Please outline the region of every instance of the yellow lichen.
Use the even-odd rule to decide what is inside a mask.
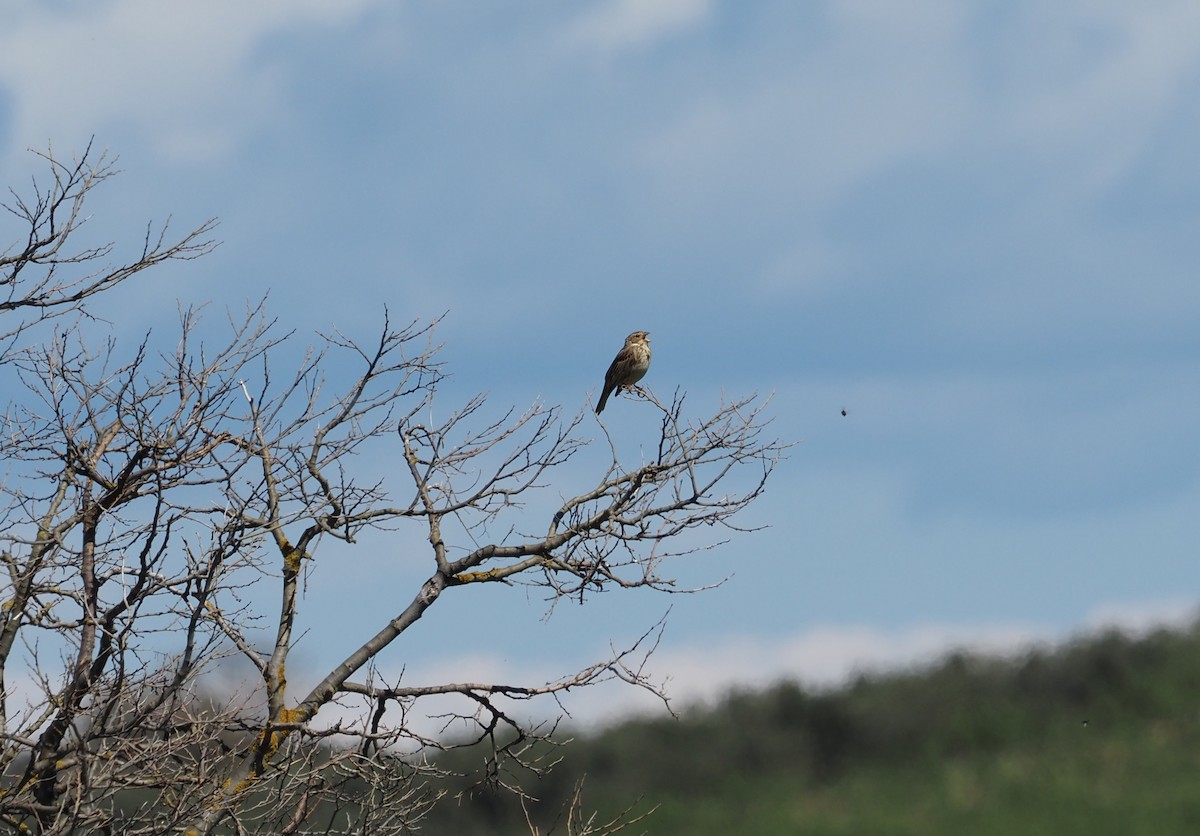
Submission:
[[[300,572],[301,561],[309,556],[304,551],[291,547],[288,543],[288,548],[284,555],[284,566],[286,570],[296,573]]]
[[[501,576],[501,570],[499,568],[489,570],[474,572],[466,572],[454,576],[456,581],[460,583],[467,583],[489,581]]]

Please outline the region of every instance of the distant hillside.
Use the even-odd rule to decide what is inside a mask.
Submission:
[[[531,807],[544,834],[584,775],[584,806],[610,818],[641,799],[635,810],[658,809],[626,832],[657,834],[1122,834],[1200,834],[1200,625],[1184,631],[1161,631],[1136,639],[1112,631],[1009,660],[956,653],[923,670],[862,677],[837,692],[813,694],[790,682],[761,691],[732,693],[713,707],[687,709],[680,718],[634,719],[593,736],[580,737],[558,751],[564,761],[544,780],[523,779],[522,785],[541,802]],[[521,808],[508,797],[476,790],[469,801],[445,804],[425,826],[430,833],[529,833]],[[445,766],[479,763],[480,753],[444,759]]]

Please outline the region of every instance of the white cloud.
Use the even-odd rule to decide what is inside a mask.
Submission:
[[[568,31],[567,42],[603,51],[643,46],[697,25],[709,16],[712,0],[606,0],[575,21]]]
[[[809,687],[823,688],[841,686],[860,673],[893,671],[933,663],[949,653],[959,650],[990,655],[1009,655],[1068,640],[1068,633],[1034,625],[1016,624],[929,624],[893,631],[862,625],[827,625],[810,628],[775,642],[758,637],[731,637],[712,644],[664,647],[651,658],[650,669],[660,676],[669,677],[668,692],[675,706],[716,699],[733,688],[761,688],[779,680],[794,679]],[[1082,628],[1089,633],[1114,628],[1135,636],[1160,627],[1183,628],[1197,616],[1195,601],[1174,600],[1103,604],[1085,619]],[[566,703],[584,725],[614,721],[632,713],[662,711],[661,703],[649,695],[618,684],[583,691]]]
[[[1171,600],[1131,602],[1112,602],[1101,604],[1093,609],[1084,620],[1083,627],[1086,631],[1101,631],[1109,629],[1116,629],[1130,635],[1142,635],[1163,627],[1174,628],[1184,628],[1198,617],[1196,601],[1182,598]]]
[[[824,213],[865,178],[898,163],[939,154],[959,137],[975,103],[963,67],[963,27],[960,14],[941,19],[930,15],[899,18],[835,17],[829,33],[798,48],[786,37],[766,38],[757,52],[739,56],[729,72],[666,103],[662,114],[642,136],[633,156],[634,169],[659,193],[644,205],[647,219],[700,217],[699,226],[715,225],[708,213],[719,212],[729,220],[715,222],[727,227],[752,217],[757,233],[761,214],[785,226],[805,228],[810,213]]]
[[[1008,47],[1017,50],[1006,57],[995,92],[997,106],[996,139],[1060,161],[1086,190],[1105,187],[1139,157],[1178,95],[1190,93],[1200,53],[1200,7],[1186,1],[1149,4],[1100,4],[1081,2],[1069,5],[1036,3],[1025,7],[1018,35]]]
[[[926,164],[987,182],[990,164],[1032,171],[1023,201],[1041,223],[1059,221],[1067,205],[1091,200],[1143,160],[1154,137],[1183,96],[1189,96],[1200,55],[1200,7],[1188,3],[1138,4],[1013,4],[1014,21],[998,33],[986,12],[937,0],[915,4],[829,3],[820,37],[760,39],[757,52],[728,61],[730,73],[705,75],[709,82],[666,101],[659,117],[641,136],[633,167],[657,193],[644,203],[646,223],[660,225],[663,218],[732,230],[748,218],[752,234],[759,234],[764,216],[810,230],[873,176]]]
[[[1022,624],[929,624],[893,631],[864,625],[830,624],[810,628],[774,641],[758,636],[734,636],[711,643],[664,646],[651,656],[647,668],[654,683],[663,683],[674,707],[718,699],[733,688],[761,688],[785,679],[796,680],[809,687],[823,688],[841,686],[859,673],[885,672],[933,663],[950,652],[960,651],[1006,656],[1070,639],[1063,631]],[[565,708],[575,728],[595,728],[638,714],[664,714],[663,703],[650,693],[616,680],[560,694],[557,703],[547,698],[524,701],[495,698],[508,714],[525,722],[553,721]],[[389,684],[411,686],[473,682],[536,686],[556,681],[570,672],[536,664],[522,664],[488,654],[470,653],[382,673]],[[1114,628],[1135,636],[1163,627],[1184,628],[1196,618],[1195,602],[1181,599],[1114,603],[1100,605],[1083,620],[1082,629],[1089,633]],[[409,729],[424,736],[470,732],[470,726],[460,722],[447,725],[446,715],[472,713],[480,706],[457,695],[439,695],[423,699],[404,719]],[[349,695],[320,712],[317,725],[328,728],[338,723],[349,729],[360,725],[372,702],[367,699]],[[32,716],[45,704],[39,685],[19,671],[8,684],[8,698],[15,715]],[[212,684],[216,689],[229,689],[232,701],[253,703],[256,691],[252,679],[243,680],[229,669]],[[298,700],[314,683],[293,677],[291,695]]]
[[[646,667],[654,683],[666,683],[666,691],[675,707],[717,699],[734,688],[761,688],[786,678],[813,688],[839,687],[861,673],[878,673],[931,664],[949,653],[959,651],[1005,656],[1065,641],[1072,634],[1031,624],[927,624],[891,631],[866,625],[832,624],[813,627],[773,641],[760,636],[733,636],[713,642],[663,646],[651,657]],[[550,719],[565,707],[575,725],[584,728],[616,722],[632,714],[665,712],[661,701],[648,692],[615,680],[562,694],[558,704],[546,699],[505,705],[518,717]],[[510,684],[538,685],[555,680],[567,671],[511,663],[491,656],[472,654],[407,669],[402,681],[409,685],[449,682],[502,682]],[[1106,603],[1085,618],[1081,628],[1088,633],[1114,628],[1136,636],[1162,626],[1184,628],[1197,616],[1194,601],[1176,600]],[[407,719],[427,734],[436,734],[442,722],[435,715],[465,705],[458,697],[429,698]],[[355,711],[344,707],[324,719],[350,723]]]
[[[80,143],[90,135],[125,129],[143,136],[165,157],[179,159],[222,159],[242,136],[278,114],[280,81],[277,68],[255,56],[265,38],[297,26],[334,26],[356,17],[372,0],[335,3],[275,0],[248,3],[226,0],[190,4],[160,3],[153,0],[111,0],[107,2],[46,5],[30,2],[9,13],[0,36],[0,84],[10,101],[13,145],[6,152],[45,147],[47,142]]]

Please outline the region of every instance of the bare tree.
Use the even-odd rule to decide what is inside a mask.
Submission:
[[[591,414],[538,405],[495,416],[478,396],[440,420],[431,417],[442,374],[430,323],[385,324],[372,342],[327,333],[295,360],[294,340],[257,305],[230,320],[228,336],[205,342],[196,310],[182,310],[174,349],[156,352],[150,338],[125,351],[111,338],[89,343],[82,319],[59,319],[43,341],[22,347],[14,340],[48,314],[72,309],[154,263],[202,254],[209,222],[173,244],[154,234],[129,266],[95,268],[112,247],[67,251],[84,199],[111,171],[88,163],[89,152],[69,166],[46,154],[53,184],[14,206],[29,235],[4,255],[12,325],[4,366],[21,384],[0,426],[0,455],[9,465],[0,489],[0,555],[5,571],[0,626],[0,762],[8,787],[0,797],[0,824],[18,833],[405,833],[442,794],[425,751],[453,744],[411,722],[419,703],[454,697],[445,719],[455,744],[492,743],[484,777],[502,783],[505,762],[541,770],[530,744],[553,728],[527,724],[512,706],[613,678],[652,689],[642,669],[662,625],[651,627],[634,646],[547,683],[388,681],[375,665],[380,653],[447,595],[468,585],[524,583],[543,590],[549,606],[603,589],[645,587],[671,592],[670,559],[715,544],[762,491],[784,447],[764,434],[763,403],[755,397],[727,402],[705,419],[688,415],[683,396],[643,404],[661,414],[646,460],[628,466],[608,438],[608,467],[583,489],[568,490],[560,466],[590,443],[583,435]],[[336,550],[389,548],[404,526],[419,526],[428,544],[426,576],[393,613],[381,613],[377,631],[351,640],[345,656],[307,693],[289,692],[286,670],[303,615],[303,573]],[[242,692],[215,696],[205,676],[230,656],[248,662],[256,676]],[[576,494],[542,517],[528,506],[551,491]],[[328,370],[354,370],[331,387]],[[14,698],[18,677],[34,697]]]

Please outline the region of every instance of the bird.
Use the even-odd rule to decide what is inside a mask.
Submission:
[[[628,335],[623,346],[614,359],[606,373],[601,395],[595,410],[597,416],[602,412],[610,395],[616,390],[632,388],[648,371],[651,359],[651,351],[649,343],[649,331],[635,331]]]

